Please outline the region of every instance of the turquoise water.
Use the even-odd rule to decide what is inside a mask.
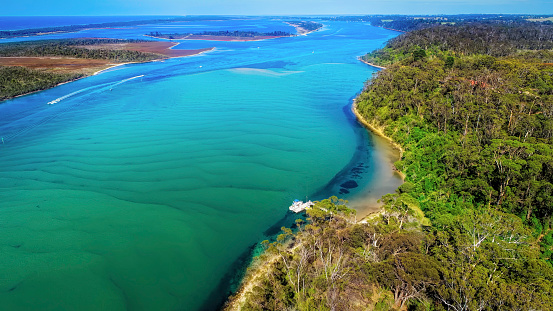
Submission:
[[[304,36],[254,42],[182,42],[181,48],[216,46],[217,50],[198,56],[117,67],[101,74],[0,104],[0,135],[5,140],[0,148],[0,305],[7,310],[212,310],[225,296],[225,278],[233,275],[237,259],[268,234],[267,229],[287,218],[287,208],[293,199],[309,197],[316,199],[338,194],[354,201],[392,177],[375,147],[375,139],[355,123],[349,111],[351,100],[374,71],[355,58],[378,47],[397,33],[360,23],[325,22],[324,30]],[[121,37],[130,30],[104,30],[103,36]],[[339,185],[354,179],[359,187],[347,189]],[[396,180],[379,192],[393,190]],[[134,29],[136,37],[146,29]],[[272,25],[280,22],[257,20]],[[54,105],[45,104],[58,98]]]

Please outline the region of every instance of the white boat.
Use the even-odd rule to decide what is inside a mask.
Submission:
[[[289,208],[289,210],[294,211],[292,212],[298,213],[310,208],[315,204],[311,201],[310,200],[304,203],[305,202],[295,199],[297,200],[294,200],[292,205]]]

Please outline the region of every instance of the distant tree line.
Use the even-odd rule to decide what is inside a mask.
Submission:
[[[531,24],[540,23],[546,25],[553,25],[553,21],[546,19],[553,15],[518,15],[512,14],[507,15],[491,14],[459,14],[457,15],[378,15],[356,16],[340,16],[320,17],[324,20],[364,22],[370,22],[372,26],[380,27],[407,32],[431,27],[439,25],[463,25],[475,23],[480,23],[502,25],[510,25]]]
[[[214,36],[221,36],[242,37],[246,37],[269,36],[291,36],[291,33],[282,31],[265,32],[245,31],[230,31],[204,31],[200,33],[196,33],[193,35]]]
[[[239,30],[232,31],[227,31],[205,31],[198,33],[174,33],[166,34],[158,32],[150,32],[149,35],[153,37],[160,38],[165,38],[169,39],[180,38],[185,37],[190,35],[199,36],[210,36],[233,37],[244,37],[249,38],[256,37],[267,36],[288,37],[293,35],[289,32],[279,31],[267,32],[245,31],[237,31]]]

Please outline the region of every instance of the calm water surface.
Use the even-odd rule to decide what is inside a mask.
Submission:
[[[104,73],[0,104],[0,135],[5,141],[0,146],[0,303],[4,310],[188,310],[213,309],[225,296],[221,281],[234,274],[236,260],[257,242],[266,238],[267,229],[283,220],[292,199],[318,199],[337,194],[353,201],[360,210],[369,191],[378,196],[394,189],[401,182],[391,175],[385,153],[375,149],[378,141],[355,123],[349,109],[351,101],[374,71],[355,58],[381,46],[397,33],[360,23],[324,22],[322,31],[303,36],[254,42],[225,43],[221,42],[183,41],[178,48],[217,47],[214,51],[198,56],[149,63],[120,66]],[[90,30],[72,34],[44,36],[40,39],[64,37],[139,37],[151,31],[172,31],[236,29],[294,30],[279,20],[251,20],[153,25],[124,29]],[[354,180],[359,186],[351,189],[340,185]],[[56,105],[45,104],[58,98]]]

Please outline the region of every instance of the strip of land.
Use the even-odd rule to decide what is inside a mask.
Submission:
[[[119,29],[126,28],[129,26],[134,26],[146,24],[154,24],[172,22],[180,22],[200,19],[200,20],[204,19],[201,17],[178,17],[174,18],[150,19],[144,20],[126,21],[99,23],[80,25],[71,25],[47,27],[13,30],[0,30],[0,39],[7,38],[26,37],[53,34],[76,32],[89,29]]]
[[[256,41],[279,38],[286,37],[292,37],[298,35],[305,35],[320,29],[324,26],[320,23],[309,21],[290,21],[285,23],[294,27],[295,27],[297,34],[281,31],[266,32],[246,31],[238,30],[228,31],[206,31],[199,33],[168,33],[152,32],[146,35],[147,36],[160,39],[179,40],[195,40],[218,41]]]
[[[230,31],[205,31],[201,33],[172,33],[166,34],[158,32],[152,32],[146,36],[160,39],[179,40],[195,40],[218,41],[256,41],[294,36],[293,34],[286,32],[278,31],[263,33],[252,31]]]
[[[323,24],[317,23],[318,22],[306,21],[292,21],[288,22],[285,22],[289,25],[293,26],[296,30],[298,35],[306,35],[313,32],[317,31],[323,27]]]
[[[125,64],[154,61],[171,58],[197,55],[211,50],[214,48],[187,50],[171,49],[179,43],[156,41],[142,41],[91,39],[80,39],[71,41],[47,41],[36,43],[10,44],[0,45],[0,69],[1,75],[0,100],[4,100],[57,86],[57,85],[99,73],[106,69]]]
[[[235,41],[240,42],[253,41],[257,41],[270,39],[281,38],[285,36],[265,36],[243,37],[232,37],[224,36],[204,35],[190,35],[183,39],[190,40],[195,40],[218,41]]]
[[[268,36],[262,35],[249,37],[243,36],[226,36],[208,35],[186,34],[172,34],[174,35],[150,36],[150,37],[162,39],[179,40],[196,40],[215,41],[242,42],[253,41],[257,41],[285,37],[283,36]]]

